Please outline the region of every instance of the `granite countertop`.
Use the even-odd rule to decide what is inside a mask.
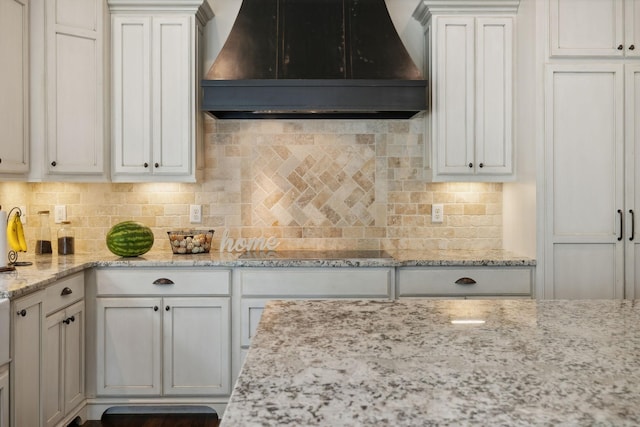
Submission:
[[[335,251],[276,251],[240,254],[211,252],[210,254],[184,255],[153,251],[140,257],[128,258],[119,257],[107,252],[63,256],[22,254],[19,260],[33,262],[32,266],[18,267],[13,271],[0,273],[0,298],[4,297],[15,298],[43,288],[55,281],[70,274],[92,267],[266,267],[390,267],[413,266],[535,266],[535,260],[508,252],[499,250],[479,251],[452,250],[446,251]]]
[[[640,301],[427,300],[373,301],[274,301],[267,305],[222,421],[222,426],[329,425],[351,426],[482,425],[526,426],[534,425],[637,426],[640,420]],[[451,324],[453,320],[482,320],[486,323]]]

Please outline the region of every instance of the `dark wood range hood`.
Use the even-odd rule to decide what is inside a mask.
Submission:
[[[203,96],[202,109],[221,119],[299,118],[406,119],[426,109],[426,82],[406,50],[391,20],[384,0],[243,0],[239,13],[228,38],[202,84]]]

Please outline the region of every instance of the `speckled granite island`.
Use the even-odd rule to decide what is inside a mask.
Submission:
[[[640,301],[438,300],[358,301],[326,301],[276,301],[268,304],[223,418],[222,426],[328,425],[337,426],[495,425],[514,426],[546,425],[599,426],[640,426]]]

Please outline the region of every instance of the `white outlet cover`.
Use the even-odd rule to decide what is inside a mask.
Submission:
[[[60,223],[64,221],[66,221],[66,206],[64,205],[55,205],[54,210],[54,222],[56,223]]]
[[[202,206],[200,205],[190,205],[190,212],[189,216],[191,224],[192,223],[201,223],[202,221]]]
[[[432,223],[442,223],[444,214],[443,209],[443,204],[432,204]]]

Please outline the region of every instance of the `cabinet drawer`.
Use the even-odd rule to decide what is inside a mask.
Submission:
[[[177,268],[144,268],[137,268],[100,269],[96,272],[97,286],[97,295],[196,295],[230,295],[230,283],[231,269],[213,269],[207,268],[199,269]]]
[[[526,296],[531,295],[532,279],[532,268],[510,268],[506,267],[490,268],[432,268],[427,267],[423,268],[401,268],[398,272],[398,297],[421,296],[481,296],[485,295],[508,296]]]
[[[45,313],[48,314],[58,310],[84,298],[84,273],[80,272],[59,280],[59,281],[46,288],[45,307]]]
[[[307,297],[362,297],[389,298],[394,276],[394,270],[390,268],[301,268],[242,269],[239,274],[243,296],[273,297],[282,296]]]

